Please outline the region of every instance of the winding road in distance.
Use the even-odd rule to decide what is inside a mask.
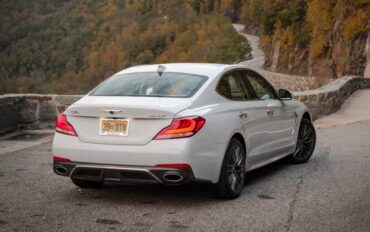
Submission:
[[[363,121],[370,120],[370,90],[361,90],[355,92],[350,98],[346,100],[339,111],[330,115],[321,117],[321,118],[315,121],[315,126],[318,128],[325,128],[338,126]],[[255,70],[260,71],[265,61],[264,53],[259,47],[260,38],[257,36],[249,34],[243,32],[244,26],[241,24],[233,24],[234,29],[248,40],[252,49],[251,54],[253,55],[253,59],[240,62],[239,64],[245,65],[245,66]],[[278,73],[280,75],[284,75],[288,76],[290,75]],[[264,70],[264,72],[270,72],[265,70]]]

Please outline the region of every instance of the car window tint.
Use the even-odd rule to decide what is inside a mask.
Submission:
[[[133,73],[117,75],[110,78],[104,82],[89,94],[93,96],[136,96],[159,97],[189,97],[195,94],[199,88],[203,85],[208,78],[204,76],[190,74],[166,72],[160,75],[156,72],[147,72],[143,73]]]
[[[256,99],[256,96],[252,86],[251,85],[248,79],[241,70],[239,73],[238,71],[241,86],[243,90],[244,94],[248,100],[251,100]]]
[[[251,72],[244,72],[245,75],[244,75],[249,81],[254,91],[257,98],[258,99],[262,100],[271,99],[276,99],[273,87],[263,78],[260,76]]]
[[[234,73],[229,73],[222,77],[219,82],[216,91],[221,95],[228,99],[233,100],[246,100],[250,99],[250,95],[245,91],[241,82],[239,74],[236,72],[232,72]]]

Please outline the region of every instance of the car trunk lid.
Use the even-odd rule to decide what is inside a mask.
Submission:
[[[171,124],[172,120],[177,113],[191,106],[191,101],[187,98],[144,97],[94,96],[87,96],[68,108],[66,112],[68,120],[72,125],[76,131],[80,140],[89,143],[111,144],[134,145],[143,145],[151,141],[160,130]],[[101,120],[108,119],[118,120],[128,119],[127,135],[101,135]]]

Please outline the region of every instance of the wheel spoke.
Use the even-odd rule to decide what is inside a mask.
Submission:
[[[236,184],[237,178],[234,173],[231,173],[229,177],[229,183],[232,190],[235,190],[235,186]]]
[[[304,140],[311,137],[312,135],[312,130],[310,129],[309,128],[303,138]]]
[[[302,141],[302,142],[306,144],[311,144],[313,142],[313,138],[308,138]]]
[[[299,137],[300,139],[304,138],[305,133],[306,129],[306,127],[307,126],[303,125],[300,130],[299,133]]]
[[[236,146],[233,153],[234,157],[234,165],[238,165],[237,164],[240,160],[241,159],[240,148],[239,146]]]
[[[302,143],[303,147],[304,145],[306,149],[309,150],[310,150],[311,146],[312,146],[312,142],[307,142],[303,141]]]
[[[300,144],[300,147],[299,158],[302,158],[304,156],[304,152],[305,152],[302,144]]]
[[[306,146],[302,143],[302,157],[303,157],[307,154],[308,150]]]
[[[300,151],[300,147],[301,146],[297,145],[296,150],[293,155],[295,158],[297,155]]]
[[[235,164],[235,163],[237,159],[236,147],[235,146],[232,150],[231,157],[231,162],[229,163],[234,164]]]
[[[237,172],[235,173],[236,179],[236,186],[234,187],[239,188],[241,183],[242,183],[242,179],[243,179]]]
[[[240,167],[242,164],[243,156],[240,152],[237,157],[238,157],[235,163],[236,168],[237,167]]]
[[[243,178],[243,176],[242,171],[235,171],[235,175],[237,176],[238,180],[242,180]]]

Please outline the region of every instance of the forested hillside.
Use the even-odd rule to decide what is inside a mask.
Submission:
[[[230,24],[230,20],[237,20],[242,8],[242,1],[236,0],[225,1],[183,0],[107,0],[103,1],[81,0],[26,0],[1,0],[0,8],[0,93],[15,92],[59,93],[84,93],[105,78],[122,69],[133,65],[168,62],[210,62],[231,63],[245,55],[250,49],[247,41],[235,32]]]
[[[345,75],[363,75],[366,62],[366,54],[365,47],[367,38],[370,37],[370,0],[246,0],[244,7],[244,22],[248,32],[260,34],[263,38],[262,45],[267,57],[266,67],[274,71],[305,75],[313,75],[322,78],[336,78]]]

